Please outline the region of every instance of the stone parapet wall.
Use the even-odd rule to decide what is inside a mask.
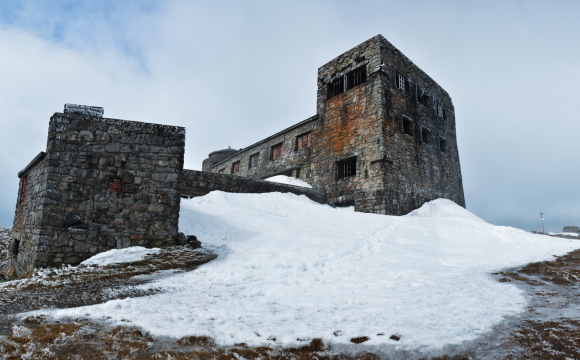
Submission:
[[[291,185],[283,184],[262,180],[257,180],[245,177],[191,170],[184,170],[183,181],[179,186],[182,196],[202,196],[212,191],[220,191],[238,193],[267,193],[271,192],[292,193],[298,195],[304,195],[316,202],[321,203],[326,203],[326,197],[324,193],[313,189]]]

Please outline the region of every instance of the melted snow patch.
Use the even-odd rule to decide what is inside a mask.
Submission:
[[[82,262],[81,264],[88,265],[98,265],[103,266],[118,263],[122,263],[133,262],[141,260],[146,256],[152,254],[158,253],[161,249],[157,248],[146,248],[138,246],[122,249],[115,249],[100,253]]]
[[[266,179],[264,180],[268,181],[284,184],[292,185],[302,187],[311,188],[313,187],[309,184],[299,179],[282,175],[278,175]]]

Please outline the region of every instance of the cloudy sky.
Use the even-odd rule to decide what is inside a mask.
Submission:
[[[382,34],[451,94],[456,111],[457,131],[467,208],[490,223],[541,231],[539,212],[546,213],[546,231],[561,231],[563,225],[580,225],[580,117],[577,109],[580,79],[580,1],[231,1],[101,1],[47,1],[2,0],[0,8],[0,226],[12,226],[18,183],[17,174],[37,153],[45,149],[49,117],[68,103],[103,106],[107,117],[185,126],[188,132],[184,167],[197,170],[209,152],[229,146],[239,149],[315,114],[317,67],[375,35]]]

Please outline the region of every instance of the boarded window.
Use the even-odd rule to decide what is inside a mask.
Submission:
[[[117,178],[110,178],[107,183],[107,188],[117,193],[121,193],[122,191],[122,180]]]
[[[21,204],[23,204],[25,203],[27,188],[28,178],[26,177],[24,177],[22,181],[22,185],[21,200]]]
[[[306,148],[310,147],[311,143],[311,133],[309,132],[310,133],[303,134],[297,137],[296,140],[296,150],[299,151],[305,148]]]
[[[356,175],[356,157],[352,157],[344,160],[341,160],[337,162],[336,171],[336,179],[340,179]]]
[[[438,102],[437,101],[436,107],[437,115],[442,118],[444,118],[444,107],[442,103]]]
[[[447,152],[447,142],[445,138],[440,136],[439,139],[439,147],[441,152]]]
[[[254,153],[256,154],[251,155],[249,159],[249,168],[256,167],[258,166],[259,158],[259,153]]]
[[[232,164],[232,169],[231,173],[234,174],[238,173],[240,170],[240,161],[237,161]]]
[[[328,86],[328,96],[327,98],[329,99],[340,94],[344,92],[344,80],[342,76],[330,82]]]
[[[421,132],[422,139],[423,143],[428,144],[430,144],[431,140],[431,133],[430,129],[426,128],[427,127],[422,127]]]
[[[405,134],[413,136],[413,124],[411,120],[409,118],[403,117],[402,126],[404,135]]]
[[[362,84],[366,82],[366,66],[362,66],[362,67],[356,69],[346,74],[347,84],[347,90],[353,88]]]
[[[281,143],[271,147],[271,154],[270,158],[273,160],[278,159],[282,157],[282,143]]]

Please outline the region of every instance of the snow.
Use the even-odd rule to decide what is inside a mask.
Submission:
[[[157,336],[182,337],[192,335],[207,335],[224,345],[244,342],[250,345],[273,344],[267,339],[275,336],[277,344],[288,346],[304,344],[296,339],[323,338],[326,342],[349,343],[350,337],[367,336],[371,338],[365,345],[393,346],[397,349],[428,351],[474,339],[490,330],[507,316],[516,315],[525,310],[527,301],[524,293],[512,284],[499,282],[489,274],[506,268],[549,259],[580,247],[580,242],[528,233],[514,228],[491,225],[448,200],[434,200],[406,216],[387,216],[346,211],[315,203],[304,196],[277,193],[259,194],[233,194],[216,191],[205,196],[181,201],[180,232],[196,235],[203,245],[220,254],[217,259],[193,271],[169,276],[143,286],[161,289],[165,292],[150,296],[110,301],[104,304],[61,310],[42,310],[56,317],[86,317],[121,324],[128,320]],[[399,343],[388,338],[393,334],[401,336]]]
[[[278,175],[266,179],[264,180],[268,181],[284,184],[292,185],[302,187],[311,188],[313,187],[309,184],[297,178],[290,177],[282,175]]]
[[[136,247],[132,247],[121,249],[115,249],[100,253],[82,262],[81,264],[86,265],[98,265],[102,266],[114,264],[118,263],[133,262],[141,260],[146,256],[152,254],[158,253],[161,249],[155,248],[150,249],[138,246],[134,246]]]

